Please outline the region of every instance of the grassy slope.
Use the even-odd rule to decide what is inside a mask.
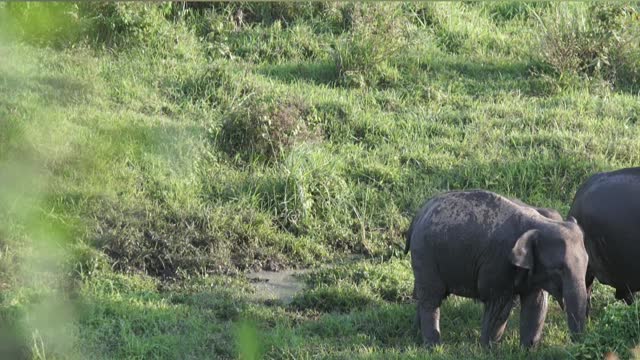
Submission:
[[[177,358],[234,358],[236,336],[252,340],[252,332],[236,325],[245,317],[257,326],[260,351],[272,358],[526,358],[568,357],[566,326],[557,305],[552,305],[542,347],[530,355],[517,348],[517,311],[513,316],[503,344],[490,352],[478,347],[481,306],[465,299],[451,298],[442,309],[443,346],[430,353],[420,349],[418,335],[411,329],[414,307],[409,299],[412,278],[407,257],[401,255],[402,232],[421,201],[440,190],[481,187],[565,212],[576,188],[591,172],[638,164],[640,136],[637,125],[638,96],[610,89],[598,80],[560,79],[546,72],[536,56],[536,18],[515,6],[524,16],[511,19],[500,5],[434,4],[428,14],[413,22],[413,46],[389,60],[397,72],[391,85],[359,88],[339,85],[328,44],[347,34],[335,34],[311,20],[290,25],[263,23],[198,39],[195,25],[157,26],[162,41],[111,51],[82,47],[63,50],[5,42],[0,49],[0,146],[2,198],[12,205],[1,211],[3,251],[2,345],[6,351],[27,351],[32,357]],[[309,111],[308,126],[321,134],[320,139],[299,144],[274,162],[234,159],[222,150],[223,124],[229,113],[267,101],[283,102],[295,98]],[[367,258],[310,276],[308,289],[290,306],[252,302],[243,277],[218,275],[254,267],[315,266],[352,253]],[[595,315],[611,298],[608,289],[598,289]],[[179,281],[163,281],[138,273],[138,269],[154,275],[179,275]],[[73,257],[50,250],[69,249]]]

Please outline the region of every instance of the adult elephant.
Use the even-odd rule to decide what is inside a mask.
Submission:
[[[640,237],[640,168],[628,168],[615,171],[599,173],[592,176],[581,186],[575,196],[568,215],[575,217],[584,232],[585,244],[589,257],[589,263],[587,272],[586,285],[590,296],[593,281],[596,277],[600,282],[615,287],[615,299],[622,299],[628,304],[633,303],[633,293],[640,290]]]
[[[440,343],[439,319],[441,302],[450,294],[476,299],[484,303],[485,308],[482,323],[481,344],[486,345],[500,340],[515,301],[519,296],[521,305],[520,343],[528,348],[539,342],[547,310],[547,291],[564,305],[570,330],[574,335],[583,331],[586,313],[587,297],[585,278],[588,260],[581,231],[575,221],[557,221],[543,216],[533,208],[488,191],[475,190],[449,192],[436,196],[427,202],[414,218],[407,235],[407,240],[411,253],[417,301],[417,313],[423,340],[427,346]]]

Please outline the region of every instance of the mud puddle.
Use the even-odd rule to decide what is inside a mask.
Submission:
[[[248,273],[247,277],[254,287],[256,300],[267,301],[279,301],[284,304],[288,304],[292,301],[294,296],[305,287],[304,281],[298,276],[309,272],[311,270],[284,270],[282,271],[263,271]]]

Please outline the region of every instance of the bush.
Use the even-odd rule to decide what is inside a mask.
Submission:
[[[310,109],[306,103],[300,99],[294,98],[284,100],[255,95],[249,98],[245,104],[226,114],[219,137],[220,146],[229,155],[247,161],[262,159],[270,162],[276,160],[298,143],[317,138],[317,134],[307,124],[306,120],[310,113]]]
[[[361,3],[356,3],[351,6],[345,6],[342,10],[346,27],[351,30],[336,42],[333,57],[339,78],[338,80],[342,85],[361,87],[383,85],[389,85],[397,80],[398,72],[393,66],[393,60],[408,47],[408,27],[409,23],[396,4],[387,4],[377,3],[373,4]]]
[[[615,85],[634,85],[640,78],[640,45],[637,40],[640,31],[640,27],[637,22],[637,12],[634,7],[622,4],[594,4],[586,8],[559,8],[543,21],[544,28],[539,51],[546,63],[559,73],[581,74],[590,77],[597,77],[609,81]]]

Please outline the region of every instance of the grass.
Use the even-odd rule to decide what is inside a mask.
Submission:
[[[0,44],[0,320],[0,354],[14,358],[347,358],[589,358],[613,349],[622,352],[634,342],[610,342],[616,332],[602,333],[599,328],[634,315],[614,305],[610,288],[597,286],[590,338],[580,345],[570,345],[562,312],[552,304],[542,345],[531,353],[519,349],[515,309],[502,345],[487,351],[479,346],[481,305],[454,296],[442,307],[443,346],[427,352],[413,326],[412,276],[402,234],[415,211],[428,196],[450,189],[484,188],[566,213],[575,190],[593,172],[634,165],[640,161],[637,84],[627,74],[638,74],[637,49],[629,45],[623,53],[590,51],[633,34],[633,8],[576,4],[470,3],[420,4],[314,4],[302,3],[185,5],[119,4],[89,5],[8,4],[0,6],[0,22],[5,27]],[[303,291],[289,304],[258,301],[243,273],[250,269],[312,268]],[[598,13],[598,21],[568,55],[547,44],[564,37],[563,11],[583,20]],[[28,25],[33,17],[43,20],[34,29]],[[624,336],[637,340],[630,324]],[[592,59],[612,59],[594,67]]]

